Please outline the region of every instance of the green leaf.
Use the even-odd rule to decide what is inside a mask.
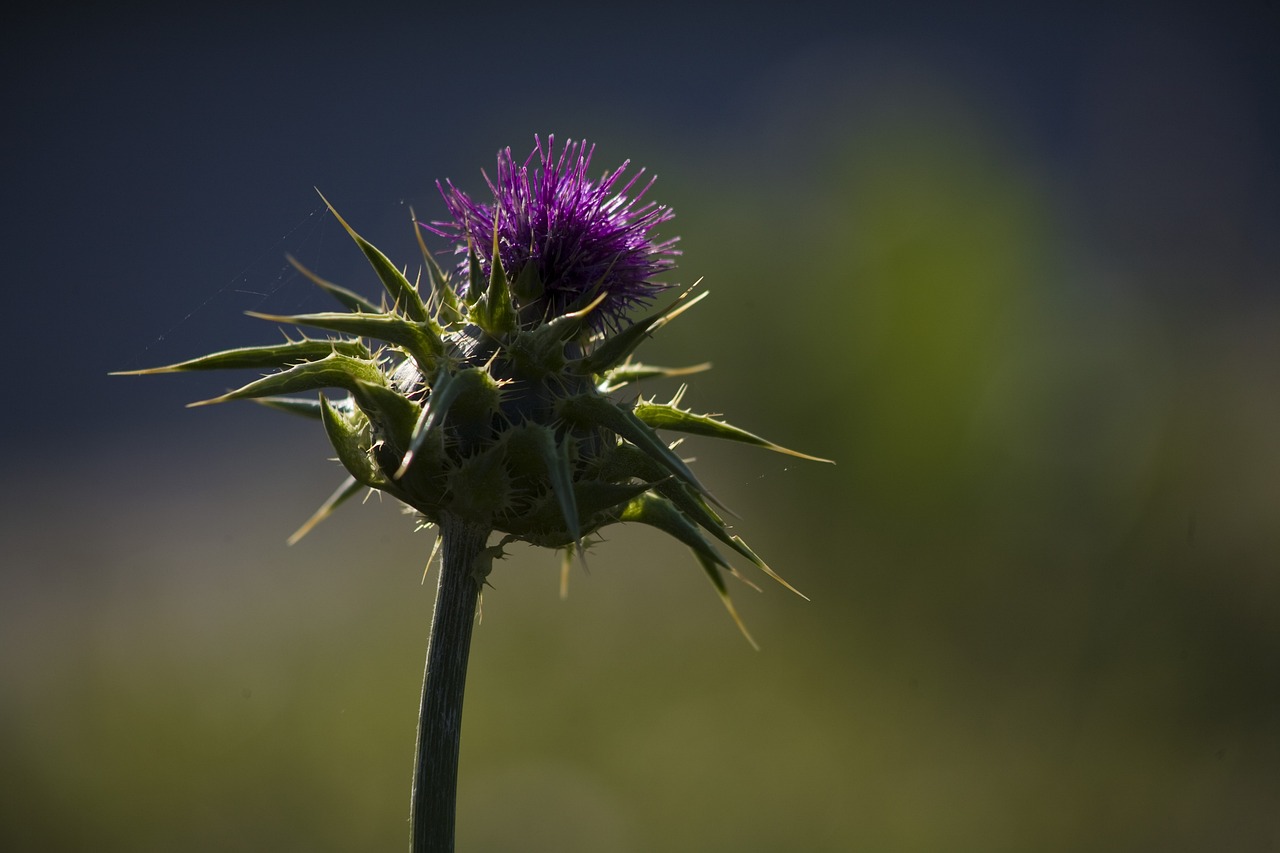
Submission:
[[[706,415],[698,415],[669,404],[661,404],[640,400],[633,409],[636,417],[652,428],[670,430],[751,444],[803,459],[834,464],[832,460],[809,455],[783,447],[744,430],[735,427]]]
[[[745,626],[733,605],[719,568],[732,569],[720,554],[703,538],[695,525],[667,500],[648,492],[632,500],[620,516],[619,521],[642,523],[661,530],[689,547],[720,596],[722,602],[742,633],[755,649],[759,648]]]
[[[667,469],[704,494],[709,494],[686,464],[658,437],[654,431],[632,413],[609,400],[595,394],[583,394],[564,398],[559,403],[559,413],[565,420],[578,425],[603,427],[611,430],[663,464]]]
[[[513,364],[518,365],[518,370],[530,376],[542,376],[561,373],[566,362],[566,343],[585,334],[589,328],[588,314],[606,298],[603,293],[598,299],[580,311],[562,315],[511,338],[506,344],[506,349]]]
[[[406,451],[401,464],[393,478],[398,479],[403,476],[430,435],[442,427],[445,419],[455,405],[462,403],[464,417],[471,418],[480,414],[486,403],[486,398],[491,395],[492,406],[496,407],[498,390],[492,378],[481,368],[468,368],[453,374],[442,371],[422,408],[417,412]]]
[[[483,367],[470,367],[449,375],[449,379],[432,390],[427,404],[432,413],[424,423],[424,429],[430,429],[433,425],[438,424],[457,406],[461,404],[461,415],[466,421],[482,420],[497,407],[499,393],[495,382]]]
[[[722,604],[746,640],[758,652],[760,647],[748,630],[744,622],[733,603],[728,591],[719,575],[716,565],[708,560],[705,555],[695,549],[694,554],[704,572],[711,581],[719,596]]]
[[[740,536],[732,534],[730,546],[747,558],[776,582],[803,599],[809,601],[808,597],[793,586],[768,566],[745,542]]]
[[[143,375],[202,370],[239,369],[273,369],[282,368],[302,362],[319,360],[336,353],[358,359],[370,359],[370,352],[362,342],[341,340],[336,341],[304,339],[275,345],[238,348],[224,351],[165,366],[131,371],[117,371],[109,375]]]
[[[464,302],[469,308],[473,307],[484,294],[480,286],[483,279],[483,274],[480,262],[472,241],[468,236],[468,265],[469,275],[468,288],[462,296]]]
[[[491,271],[487,291],[484,298],[478,305],[477,323],[493,337],[501,339],[515,332],[518,326],[517,314],[505,271],[499,253],[499,235],[495,224]]]
[[[409,446],[414,426],[420,412],[420,406],[379,381],[358,381],[352,392],[358,406],[381,431],[396,451],[402,453]]]
[[[537,327],[533,333],[551,338],[561,342],[567,342],[580,337],[590,329],[590,315],[607,297],[608,293],[602,293],[581,309],[561,315]]]
[[[304,266],[295,258],[291,255],[286,255],[286,259],[296,270],[307,278],[314,284],[328,292],[341,304],[351,312],[376,313],[382,313],[382,308],[356,293],[322,278]]]
[[[321,419],[321,403],[318,399],[303,397],[272,396],[253,398],[254,402],[269,408],[314,419]]]
[[[356,393],[361,382],[382,384],[385,380],[376,363],[371,360],[354,358],[336,353],[331,353],[323,359],[302,363],[277,373],[266,376],[219,397],[188,404],[190,408],[233,400],[289,394],[335,387]]]
[[[409,352],[424,374],[433,373],[437,359],[445,352],[438,325],[413,322],[393,314],[380,313],[376,314],[330,312],[287,316],[251,312],[245,312],[250,316],[267,321],[318,328],[386,341]]]
[[[343,503],[364,487],[353,477],[348,477],[300,528],[289,537],[287,544],[294,545],[318,524],[330,515]]]
[[[654,484],[649,482],[629,483],[610,483],[591,480],[575,482],[575,497],[579,510],[579,517],[585,523],[597,514],[622,507],[638,496],[652,488]]]
[[[777,583],[804,599],[810,599],[779,575],[750,548],[740,536],[730,534],[726,526],[716,513],[696,494],[682,483],[668,478],[655,486],[656,491],[673,502],[684,514],[729,547],[748,560]],[[735,571],[735,575],[751,586],[756,586]]]
[[[581,533],[570,459],[567,445],[557,446],[554,431],[548,428],[542,428],[529,432],[534,441],[533,447],[545,466],[548,479],[560,507],[568,534],[581,551]]]
[[[371,456],[372,433],[367,416],[362,412],[343,413],[337,409],[322,394],[321,399],[321,419],[326,433],[337,454],[338,460],[353,478],[365,486],[377,489],[388,489],[387,480]]]
[[[621,484],[587,480],[572,483],[580,532],[584,535],[599,527],[601,523],[613,523],[630,501],[650,488],[650,483],[635,483]],[[505,523],[529,541],[543,547],[562,547],[566,544],[579,545],[581,539],[562,534],[564,518],[562,506],[554,494],[549,494],[527,510],[521,511],[517,517],[506,519]],[[608,514],[603,520],[601,514]]]
[[[653,366],[637,363],[628,362],[618,367],[605,371],[597,388],[601,393],[609,393],[632,382],[655,378],[664,378],[684,376],[709,370],[712,366],[710,362],[679,368],[672,368]]]
[[[443,382],[433,389],[426,403],[420,410],[411,432],[410,440],[403,456],[399,467],[392,476],[395,481],[403,478],[422,451],[428,440],[442,441],[443,436],[442,427],[433,416],[433,398],[447,385],[449,373],[442,376]]]
[[[672,303],[653,316],[641,320],[604,341],[575,365],[575,370],[583,375],[597,375],[621,364],[645,340],[655,332],[708,295],[710,291],[704,291],[696,296],[689,298],[694,287],[690,287]]]
[[[343,228],[356,243],[369,261],[391,298],[394,306],[411,319],[420,322],[426,322],[431,319],[417,290],[380,250],[373,246],[352,229],[321,193],[322,200]]]
[[[512,291],[516,297],[526,302],[530,302],[542,296],[545,290],[545,286],[538,272],[536,263],[526,263],[521,269],[512,285]]]
[[[803,598],[808,598],[775,572],[738,536],[730,534],[724,522],[696,491],[674,477],[664,476],[665,471],[657,462],[633,445],[621,444],[612,449],[600,473],[606,479],[629,477],[654,480],[652,489],[675,505],[685,516],[741,555],[778,583]],[[733,571],[739,578],[753,586],[749,580]]]

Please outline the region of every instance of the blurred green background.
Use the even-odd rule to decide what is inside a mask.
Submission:
[[[730,17],[659,5],[382,9],[355,9],[27,11],[4,34],[5,252],[10,402],[0,514],[0,848],[17,851],[386,850],[406,847],[411,750],[433,587],[419,582],[432,541],[388,502],[349,507],[290,549],[283,541],[342,478],[319,428],[249,406],[182,409],[235,383],[231,375],[108,380],[106,371],[160,364],[277,334],[243,310],[318,311],[324,301],[282,261],[288,251],[327,277],[372,295],[375,280],[310,190],[317,184],[363,234],[405,263],[416,257],[407,210],[439,218],[438,177],[477,192],[499,146],[526,153],[536,132],[597,141],[598,170],[630,159],[660,175],[652,197],[677,208],[684,283],[702,277],[711,297],[647,345],[646,362],[714,362],[685,401],[787,445],[838,460],[835,468],[743,448],[685,442],[703,478],[739,515],[747,541],[811,599],[737,585],[734,596],[762,651],[743,642],[688,554],[653,531],[613,528],[559,601],[557,557],[521,548],[494,569],[472,651],[460,784],[459,849],[554,851],[1266,850],[1280,848],[1280,226],[1275,21],[1259,11],[957,13],[941,9],[741,7]]]

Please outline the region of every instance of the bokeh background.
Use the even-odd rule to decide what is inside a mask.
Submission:
[[[349,507],[290,549],[283,541],[342,478],[318,427],[247,405],[184,410],[242,377],[107,378],[107,371],[155,365],[279,334],[243,311],[319,311],[326,302],[283,261],[290,252],[330,279],[374,295],[374,278],[312,191],[315,186],[391,257],[415,263],[410,216],[440,217],[437,177],[478,192],[500,146],[528,152],[536,132],[595,141],[599,170],[629,158],[660,176],[652,197],[675,206],[684,251],[678,280],[704,279],[711,299],[666,329],[642,354],[653,363],[715,362],[685,400],[786,444],[839,460],[835,468],[741,447],[684,446],[760,553],[813,600],[739,586],[735,598],[763,651],[748,648],[687,554],[652,531],[615,529],[559,601],[557,557],[517,548],[492,576],[471,658],[460,786],[460,849],[554,851],[1270,850],[1280,847],[1280,138],[1275,21],[1257,5],[989,13],[916,6],[779,6],[368,4],[247,9],[128,5],[8,13],[1,41],[6,399],[0,524],[0,848],[15,851],[390,850],[406,845],[411,748],[433,586],[419,584],[432,541],[388,502]]]

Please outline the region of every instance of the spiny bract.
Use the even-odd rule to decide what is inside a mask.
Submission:
[[[367,257],[388,295],[380,306],[289,261],[344,306],[345,311],[259,318],[338,334],[328,339],[301,338],[276,345],[235,349],[135,374],[227,368],[253,368],[276,371],[219,397],[191,405],[246,399],[320,419],[349,477],[290,541],[295,541],[348,498],[367,487],[392,495],[435,524],[446,513],[535,545],[565,550],[565,561],[584,539],[610,523],[636,522],[656,527],[689,547],[745,635],[720,572],[737,574],[712,543],[715,539],[788,587],[723,521],[710,494],[656,430],[668,430],[744,442],[811,459],[735,427],[680,407],[680,393],[670,403],[614,401],[609,394],[633,381],[699,372],[710,365],[674,368],[648,366],[630,360],[640,343],[706,295],[685,291],[666,308],[627,326],[624,312],[664,287],[649,278],[671,266],[672,242],[652,243],[647,229],[670,218],[669,209],[648,204],[638,209],[621,193],[607,197],[623,168],[593,185],[585,176],[590,150],[570,145],[556,163],[551,139],[537,147],[541,169],[515,168],[508,152],[500,160],[494,204],[478,205],[452,187],[445,193],[455,223],[435,223],[430,230],[465,240],[461,275],[443,270],[415,230],[432,287],[426,294],[330,207],[331,212]],[[336,389],[342,396],[297,397],[320,389]],[[477,254],[476,236],[489,238],[485,259]]]

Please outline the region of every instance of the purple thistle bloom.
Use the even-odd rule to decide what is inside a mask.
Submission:
[[[623,184],[629,161],[596,183],[586,177],[595,146],[569,141],[556,158],[553,135],[545,143],[535,135],[536,146],[522,166],[515,163],[509,147],[498,153],[497,184],[484,174],[493,196],[492,204],[476,202],[449,181],[438,185],[453,220],[422,225],[435,233],[458,241],[456,253],[466,254],[470,242],[480,260],[483,273],[489,275],[496,218],[500,257],[514,291],[523,324],[536,324],[585,306],[603,292],[606,298],[594,312],[596,329],[620,327],[631,308],[647,304],[669,285],[651,280],[674,266],[676,237],[655,243],[649,231],[675,216],[669,207],[642,201],[654,178],[629,196],[644,172],[643,168]],[[465,259],[459,267],[464,282],[469,276]],[[463,292],[474,283],[467,282],[458,288]]]

